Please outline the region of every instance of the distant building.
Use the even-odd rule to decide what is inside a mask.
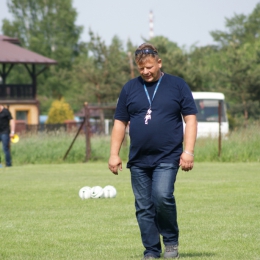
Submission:
[[[37,91],[37,76],[41,73],[50,65],[58,64],[55,60],[50,59],[34,52],[28,50],[19,46],[19,39],[6,36],[0,34],[0,103],[5,106],[8,107],[13,117],[17,121],[23,121],[29,125],[35,125],[39,124],[39,103],[36,97]],[[8,84],[7,79],[10,73],[12,73],[12,68],[18,64],[23,64],[28,72],[31,78],[31,83],[29,84]],[[36,65],[45,65],[41,70],[36,72]]]

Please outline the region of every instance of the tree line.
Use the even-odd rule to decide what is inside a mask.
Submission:
[[[58,61],[58,65],[52,66],[38,78],[38,97],[42,114],[47,114],[51,104],[55,100],[64,98],[71,106],[75,112],[81,109],[85,102],[101,105],[108,104],[116,104],[122,86],[130,79],[139,75],[134,61],[134,51],[137,47],[129,39],[125,46],[118,36],[114,36],[110,44],[106,44],[102,37],[89,30],[90,41],[85,42],[79,40],[84,28],[75,24],[77,13],[76,9],[72,7],[72,0],[8,0],[7,5],[13,19],[11,21],[6,19],[2,20],[2,32],[7,36],[20,38],[21,46]],[[228,105],[229,120],[235,125],[243,124],[247,125],[250,120],[259,120],[260,105],[260,4],[259,2],[249,15],[237,14],[225,20],[225,31],[218,30],[210,32],[215,44],[200,47],[193,45],[188,50],[181,47],[164,36],[157,36],[149,40],[143,38],[141,43],[150,42],[157,47],[163,62],[163,71],[184,78],[190,87],[192,91],[217,91],[225,94]],[[16,66],[10,75],[7,83],[27,83],[30,79],[23,66]]]

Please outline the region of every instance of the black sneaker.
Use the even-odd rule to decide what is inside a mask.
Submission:
[[[179,258],[178,249],[178,245],[167,245],[166,247],[165,245],[165,249],[164,258]]]

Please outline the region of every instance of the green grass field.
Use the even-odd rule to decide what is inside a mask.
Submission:
[[[79,164],[55,164],[15,166],[11,168],[0,168],[0,259],[20,260],[81,259],[91,260],[110,259],[114,260],[129,259],[141,259],[143,250],[134,211],[134,200],[130,184],[130,173],[125,167],[118,177],[109,172],[106,163],[96,163],[91,162]],[[259,163],[196,163],[194,170],[190,172],[179,171],[175,194],[177,201],[179,225],[180,229],[180,255],[182,259],[223,259],[227,260],[250,259],[255,260],[260,259],[260,191],[259,187],[260,179],[260,172]],[[95,199],[81,200],[78,195],[79,189],[84,186],[92,186],[99,185],[103,187],[109,184],[115,186],[118,193],[115,199]]]

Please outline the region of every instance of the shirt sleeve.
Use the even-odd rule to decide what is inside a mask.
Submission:
[[[8,119],[8,120],[12,120],[13,118],[9,110],[7,108],[6,110],[6,115]]]
[[[11,120],[13,119],[12,115],[8,109],[8,119]]]
[[[114,119],[116,119],[124,122],[128,122],[130,119],[129,113],[128,112],[126,102],[127,104],[127,96],[125,88],[123,88],[119,96],[118,100],[115,114]]]
[[[198,113],[194,99],[192,95],[192,93],[188,85],[184,80],[181,89],[181,97],[182,95],[181,102],[181,107],[182,107],[181,111],[182,115],[194,115]]]

